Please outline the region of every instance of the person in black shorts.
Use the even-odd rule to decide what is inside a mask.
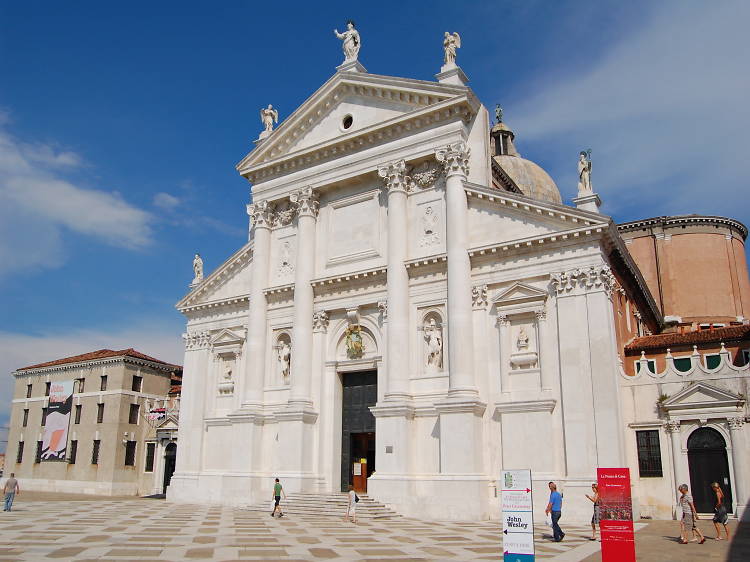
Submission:
[[[281,512],[280,502],[282,495],[286,500],[286,496],[282,486],[278,478],[276,478],[275,483],[273,489],[273,494],[274,506],[270,517],[273,517],[278,509],[279,517],[283,517],[284,515],[282,511]]]
[[[728,516],[727,510],[724,504],[724,494],[720,486],[717,482],[712,482],[711,487],[716,497],[716,502],[715,502],[713,522],[717,533],[716,540],[724,540],[721,536],[721,529],[720,525],[722,525],[726,536],[726,540],[729,540],[729,536],[727,524]]]

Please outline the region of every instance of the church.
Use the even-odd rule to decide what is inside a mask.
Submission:
[[[540,166],[522,157],[515,148],[515,136],[498,111],[493,120],[456,62],[459,34],[444,34],[445,62],[433,81],[369,74],[359,60],[360,35],[351,21],[341,34],[345,59],[330,79],[275,128],[279,113],[271,106],[260,111],[265,130],[236,170],[251,184],[248,242],[205,278],[197,255],[192,289],[176,306],[187,319],[177,462],[168,492],[169,501],[243,505],[267,501],[274,477],[280,478],[287,493],[333,494],[353,487],[406,516],[446,520],[499,519],[499,470],[531,468],[538,512],[547,504],[547,481],[555,480],[565,496],[566,519],[589,520],[592,506],[585,497],[598,467],[630,467],[637,513],[671,517],[676,479],[689,478],[687,442],[691,428],[714,424],[725,438],[724,456],[735,494],[735,515],[747,504],[750,475],[736,463],[748,465],[747,404],[748,366],[737,366],[722,342],[718,364],[705,368],[695,347],[687,370],[675,369],[673,358],[655,342],[627,358],[625,347],[690,324],[688,319],[665,315],[659,279],[634,258],[650,263],[644,240],[651,240],[654,225],[629,223],[625,231],[599,210],[601,202],[592,185],[590,156],[580,153],[578,195],[566,206],[554,181]],[[686,227],[697,236],[720,236],[732,254],[730,288],[736,292],[724,328],[748,326],[750,291],[743,247],[747,229],[735,220],[708,217]],[[646,454],[652,464],[659,460],[660,482],[638,477]],[[747,329],[734,346],[740,358]],[[671,455],[669,435],[678,435]]]

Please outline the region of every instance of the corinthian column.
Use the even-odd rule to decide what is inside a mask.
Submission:
[[[464,186],[469,167],[469,150],[463,142],[457,142],[438,150],[436,154],[437,159],[444,164],[446,179],[446,196],[447,218],[446,222],[448,315],[449,369],[449,387],[451,395],[476,396],[477,392],[474,382],[472,304],[471,267],[468,252],[468,204]]]
[[[388,192],[388,241],[387,286],[388,326],[387,335],[387,369],[388,379],[386,401],[402,401],[410,399],[408,375],[409,357],[408,351],[409,335],[409,286],[408,275],[405,265],[407,245],[407,190],[404,159],[378,167],[378,174],[383,179]]]
[[[251,265],[247,346],[247,372],[243,387],[242,408],[253,408],[261,405],[265,371],[267,320],[267,305],[266,298],[263,292],[268,282],[270,237],[270,232],[273,215],[271,205],[266,201],[262,201],[247,206],[247,210],[252,222],[254,233],[253,257]]]
[[[747,469],[748,455],[747,445],[743,431],[744,421],[744,417],[739,416],[737,417],[728,419],[728,423],[730,431],[730,440],[732,448],[732,460],[734,471],[734,482],[732,483],[734,494],[735,514],[741,521],[748,506],[747,490],[750,485],[749,474]]]
[[[311,321],[313,317],[313,289],[311,284],[314,274],[314,267],[316,220],[319,206],[316,195],[309,186],[291,194],[290,201],[296,206],[298,215],[297,237],[297,249],[295,275],[294,310],[291,367],[291,386],[289,404],[299,406],[311,406],[310,389],[312,362],[312,349],[313,327]]]

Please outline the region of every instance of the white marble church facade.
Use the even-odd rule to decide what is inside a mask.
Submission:
[[[500,468],[532,468],[536,491],[553,479],[565,488],[567,517],[590,518],[590,505],[584,496],[599,466],[627,466],[627,460],[612,295],[615,288],[628,293],[644,318],[660,316],[610,217],[599,214],[596,194],[579,196],[578,208],[562,205],[555,184],[540,168],[516,154],[510,133],[501,123],[490,130],[490,117],[458,67],[448,64],[433,82],[369,74],[356,60],[347,62],[274,131],[271,126],[236,169],[252,184],[249,242],[206,278],[200,279],[177,307],[188,318],[177,467],[168,492],[169,500],[240,505],[267,500],[273,476],[281,478],[287,491],[336,492],[342,490],[342,400],[346,378],[358,372],[376,372],[374,471],[367,480],[367,493],[409,517],[468,520],[499,517],[497,481]],[[541,508],[546,494],[536,493]]]

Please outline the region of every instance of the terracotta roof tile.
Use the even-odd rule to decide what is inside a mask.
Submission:
[[[137,351],[132,348],[121,350],[117,350],[103,349],[87,353],[46,362],[28,366],[18,369],[20,371],[42,368],[71,363],[75,363],[112,357],[128,356],[170,366],[181,369],[179,365],[174,365],[144,354]]]
[[[750,325],[742,325],[680,333],[670,333],[647,336],[636,338],[625,347],[625,353],[639,353],[646,350],[665,349],[669,347],[695,345],[710,343],[729,342],[727,341],[750,339]]]

